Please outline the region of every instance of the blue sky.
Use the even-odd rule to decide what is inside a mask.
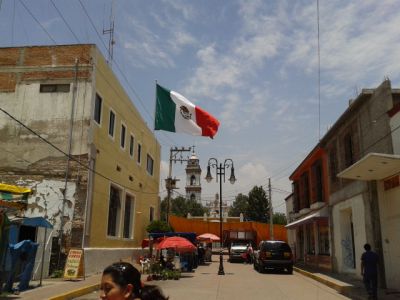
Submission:
[[[224,200],[232,200],[237,193],[246,193],[255,185],[266,186],[268,178],[272,178],[274,209],[284,211],[284,199],[291,187],[288,177],[291,173],[346,108],[350,98],[355,98],[362,88],[373,88],[380,84],[387,75],[392,81],[393,88],[399,86],[400,54],[400,2],[394,0],[320,1],[321,94],[319,116],[317,36],[317,1],[238,1],[232,0],[220,1],[146,0],[124,1],[114,0],[115,27],[114,70],[137,108],[152,129],[154,114],[154,81],[179,92],[220,120],[221,126],[215,139],[161,132],[155,132],[162,146],[162,174],[160,191],[165,191],[163,182],[167,172],[169,148],[194,145],[201,162],[204,179],[208,157],[215,157],[222,161],[226,158],[234,159],[237,181],[234,186],[226,182],[223,187]],[[98,37],[81,5],[85,7],[98,32],[109,27],[111,0],[34,0],[2,0],[0,8],[0,47],[28,45],[95,43],[106,57],[104,44],[108,46],[108,36]],[[207,183],[202,180],[204,200],[211,200],[219,188],[217,182]],[[184,165],[173,165],[173,175],[181,179],[179,192],[184,193]],[[73,35],[63,19],[70,25]]]

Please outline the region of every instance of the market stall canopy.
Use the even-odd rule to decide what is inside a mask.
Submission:
[[[17,209],[22,209],[26,208],[28,196],[32,193],[32,190],[28,188],[12,185],[0,183],[0,207],[12,208]]]
[[[202,241],[209,241],[211,242],[220,241],[220,238],[218,236],[211,233],[206,233],[202,234],[198,236],[197,235],[197,240]]]
[[[192,232],[164,232],[162,233],[149,233],[149,237],[155,239],[157,239],[161,237],[163,238],[165,237],[169,237],[178,236],[187,239],[194,244],[196,241],[196,233]]]
[[[159,250],[171,248],[175,249],[176,252],[191,252],[195,251],[196,247],[188,240],[184,238],[176,236],[174,237],[170,237],[166,238],[157,245],[157,250]]]

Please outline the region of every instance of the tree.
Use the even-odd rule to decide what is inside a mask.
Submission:
[[[269,220],[269,204],[266,192],[262,186],[254,186],[252,190],[249,192],[248,199],[248,208],[245,216],[252,221],[267,223]]]
[[[173,228],[164,221],[158,220],[154,220],[156,221],[152,221],[146,228],[147,232],[152,233],[158,233],[169,232],[174,231]]]
[[[170,214],[177,216],[186,217],[189,212],[193,216],[202,216],[206,210],[201,204],[194,200],[187,199],[181,196],[175,198],[171,198],[170,205]],[[166,196],[161,203],[161,219],[166,221],[167,201]]]
[[[275,224],[286,225],[287,223],[287,219],[285,214],[283,213],[274,213],[273,216],[273,224]]]
[[[248,200],[249,200],[247,195],[244,195],[241,193],[236,196],[234,201],[231,207],[228,212],[229,216],[234,217],[239,217],[240,215],[240,213],[243,213],[245,215],[247,214],[248,206]]]

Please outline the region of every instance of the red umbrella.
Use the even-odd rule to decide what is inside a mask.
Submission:
[[[165,249],[169,248],[173,248],[178,252],[190,252],[195,250],[196,248],[190,241],[184,238],[176,236],[172,237],[170,237],[166,238],[157,245],[157,250]]]
[[[210,242],[220,241],[220,238],[218,236],[211,233],[205,233],[203,234],[202,234],[198,236],[197,237],[198,240],[205,241],[203,240],[212,241]]]

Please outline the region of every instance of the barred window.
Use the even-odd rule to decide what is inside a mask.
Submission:
[[[126,195],[125,202],[124,216],[124,220],[123,237],[126,238],[133,238],[133,234],[134,214],[134,200],[132,196],[128,195]]]
[[[102,98],[97,94],[96,93],[95,101],[94,120],[95,120],[97,124],[99,124],[101,123],[102,105]]]
[[[151,175],[153,175],[153,171],[154,161],[152,157],[148,154],[147,155],[147,172]]]
[[[115,127],[115,114],[114,112],[110,110],[109,119],[109,135],[112,137],[114,137]]]
[[[40,93],[69,93],[70,89],[70,84],[40,84]]]
[[[125,144],[126,132],[126,128],[122,123],[121,128],[120,144],[121,148],[125,149]]]
[[[134,152],[134,138],[131,134],[130,139],[130,143],[129,150],[130,156],[132,156],[133,158]]]
[[[107,234],[110,236],[118,236],[119,232],[119,225],[121,210],[121,191],[115,187],[111,186],[110,190],[109,201],[108,222],[108,227]]]

